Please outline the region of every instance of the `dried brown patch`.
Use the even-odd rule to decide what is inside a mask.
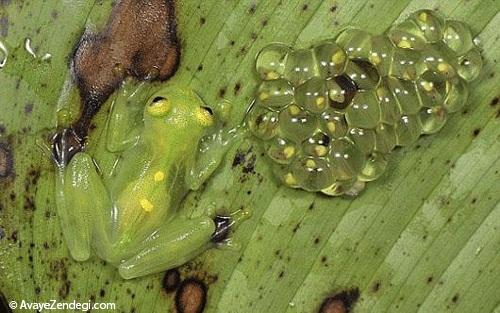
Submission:
[[[166,272],[163,279],[162,284],[163,287],[166,292],[169,293],[173,292],[179,287],[180,281],[181,280],[179,271],[176,269],[171,269]]]
[[[176,309],[178,313],[202,313],[206,304],[207,296],[207,289],[206,285],[202,282],[194,278],[189,278],[184,280],[176,294],[175,301],[176,305]]]
[[[79,89],[83,104],[83,110],[80,118],[75,127],[77,134],[84,138],[91,119],[100,107],[119,85],[126,76],[131,76],[141,80],[149,79],[166,80],[174,74],[178,66],[180,55],[180,48],[176,32],[175,6],[173,0],[122,0],[116,5],[104,30],[97,34],[85,33],[76,47],[72,64],[72,69],[74,77]]]
[[[346,290],[339,293],[331,297],[326,298],[323,302],[318,312],[321,313],[346,313],[351,312],[351,309],[355,303],[359,298],[360,293],[358,288],[353,288],[355,289]]]
[[[3,178],[9,176],[13,173],[13,157],[12,152],[8,145],[3,143],[0,143],[0,178]]]

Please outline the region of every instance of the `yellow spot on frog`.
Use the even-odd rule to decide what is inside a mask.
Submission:
[[[297,185],[297,181],[292,173],[288,173],[284,176],[284,180],[286,184],[290,186],[294,186]]]
[[[341,50],[339,50],[333,54],[331,58],[331,61],[335,64],[339,64],[343,63],[346,59],[346,57],[343,51]]]
[[[160,117],[165,115],[170,110],[171,106],[171,105],[170,101],[164,98],[160,100],[154,101],[150,103],[147,109],[148,113],[152,115],[152,116],[156,116]]]
[[[295,153],[295,148],[293,146],[290,146],[286,147],[283,151],[284,155],[286,159],[290,159]]]
[[[203,126],[211,126],[213,123],[213,118],[211,114],[206,110],[201,107],[198,107],[195,111],[195,116],[199,124]]]
[[[159,171],[154,174],[154,181],[156,182],[160,182],[164,180],[165,179],[165,175],[163,171]]]
[[[143,198],[139,201],[141,206],[144,211],[149,213],[150,212],[153,210],[154,206],[148,199],[144,198]]]

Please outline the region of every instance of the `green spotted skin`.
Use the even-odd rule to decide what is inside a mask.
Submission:
[[[480,74],[483,60],[467,25],[459,21],[447,20],[432,10],[421,10],[411,14],[401,23],[393,26],[383,34],[374,34],[354,28],[347,28],[335,39],[318,42],[308,49],[296,49],[281,43],[269,44],[256,57],[256,69],[261,81],[256,93],[254,105],[247,116],[247,124],[257,139],[262,142],[267,155],[273,164],[274,173],[287,186],[334,196],[348,195],[356,196],[363,190],[365,183],[378,178],[386,171],[388,156],[395,147],[412,145],[421,135],[437,133],[446,123],[448,116],[464,107],[468,98],[468,83]]]

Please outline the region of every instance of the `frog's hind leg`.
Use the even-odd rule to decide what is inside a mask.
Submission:
[[[233,228],[242,221],[248,218],[249,214],[247,211],[240,210],[228,217],[217,216],[213,218],[205,216],[191,219],[183,217],[179,217],[164,225],[143,242],[144,247],[138,254],[121,264],[119,268],[120,275],[125,279],[129,279],[167,270],[181,265],[194,258],[209,248],[226,241],[230,231]]]
[[[95,229],[105,229],[96,224],[103,224],[103,218],[99,214],[110,208],[109,198],[106,190],[96,169],[91,157],[85,153],[77,153],[72,159],[67,167],[58,167],[56,177],[56,203],[64,237],[72,257],[78,261],[83,261],[89,259],[91,252],[91,243]]]
[[[176,267],[183,264],[209,248],[212,235],[216,231],[216,226],[213,220],[207,217],[192,219],[178,218],[163,226],[144,241],[144,249],[135,256],[121,264],[119,268],[120,275],[125,279],[129,279],[142,276]]]

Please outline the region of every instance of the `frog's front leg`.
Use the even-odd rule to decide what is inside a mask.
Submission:
[[[66,168],[62,166],[57,168],[56,185],[56,203],[61,223],[63,233],[68,247],[73,258],[78,261],[84,261],[90,257],[91,249],[91,244],[93,235],[104,234],[104,224],[107,216],[102,216],[110,206],[110,201],[105,187],[98,173],[91,157],[85,153],[76,153]],[[98,240],[98,242],[106,242],[103,240]]]
[[[223,217],[219,216],[211,217],[207,216],[192,218],[183,217],[179,216],[170,222],[162,226],[142,243],[144,247],[138,254],[122,263],[119,267],[119,273],[124,279],[129,279],[163,271],[180,266],[194,258],[209,248],[226,240],[230,231],[244,220],[249,217],[249,212],[244,210],[239,210],[230,216]]]
[[[107,123],[107,128],[106,147],[111,152],[118,152],[123,151],[136,143],[140,136],[143,125],[142,124],[143,103],[149,96],[151,89],[150,82],[137,82],[132,79],[127,79],[122,83],[122,87],[114,96],[111,107],[111,111]]]
[[[229,129],[225,128],[220,129],[213,133],[201,139],[199,146],[198,156],[192,168],[189,172],[186,178],[187,186],[192,190],[197,190],[213,173],[218,167],[222,161],[224,156],[235,142],[238,140],[243,139],[247,131],[247,128],[241,125]],[[231,109],[231,104],[227,101],[223,101],[216,106],[214,110],[219,120],[223,123],[227,123]]]

